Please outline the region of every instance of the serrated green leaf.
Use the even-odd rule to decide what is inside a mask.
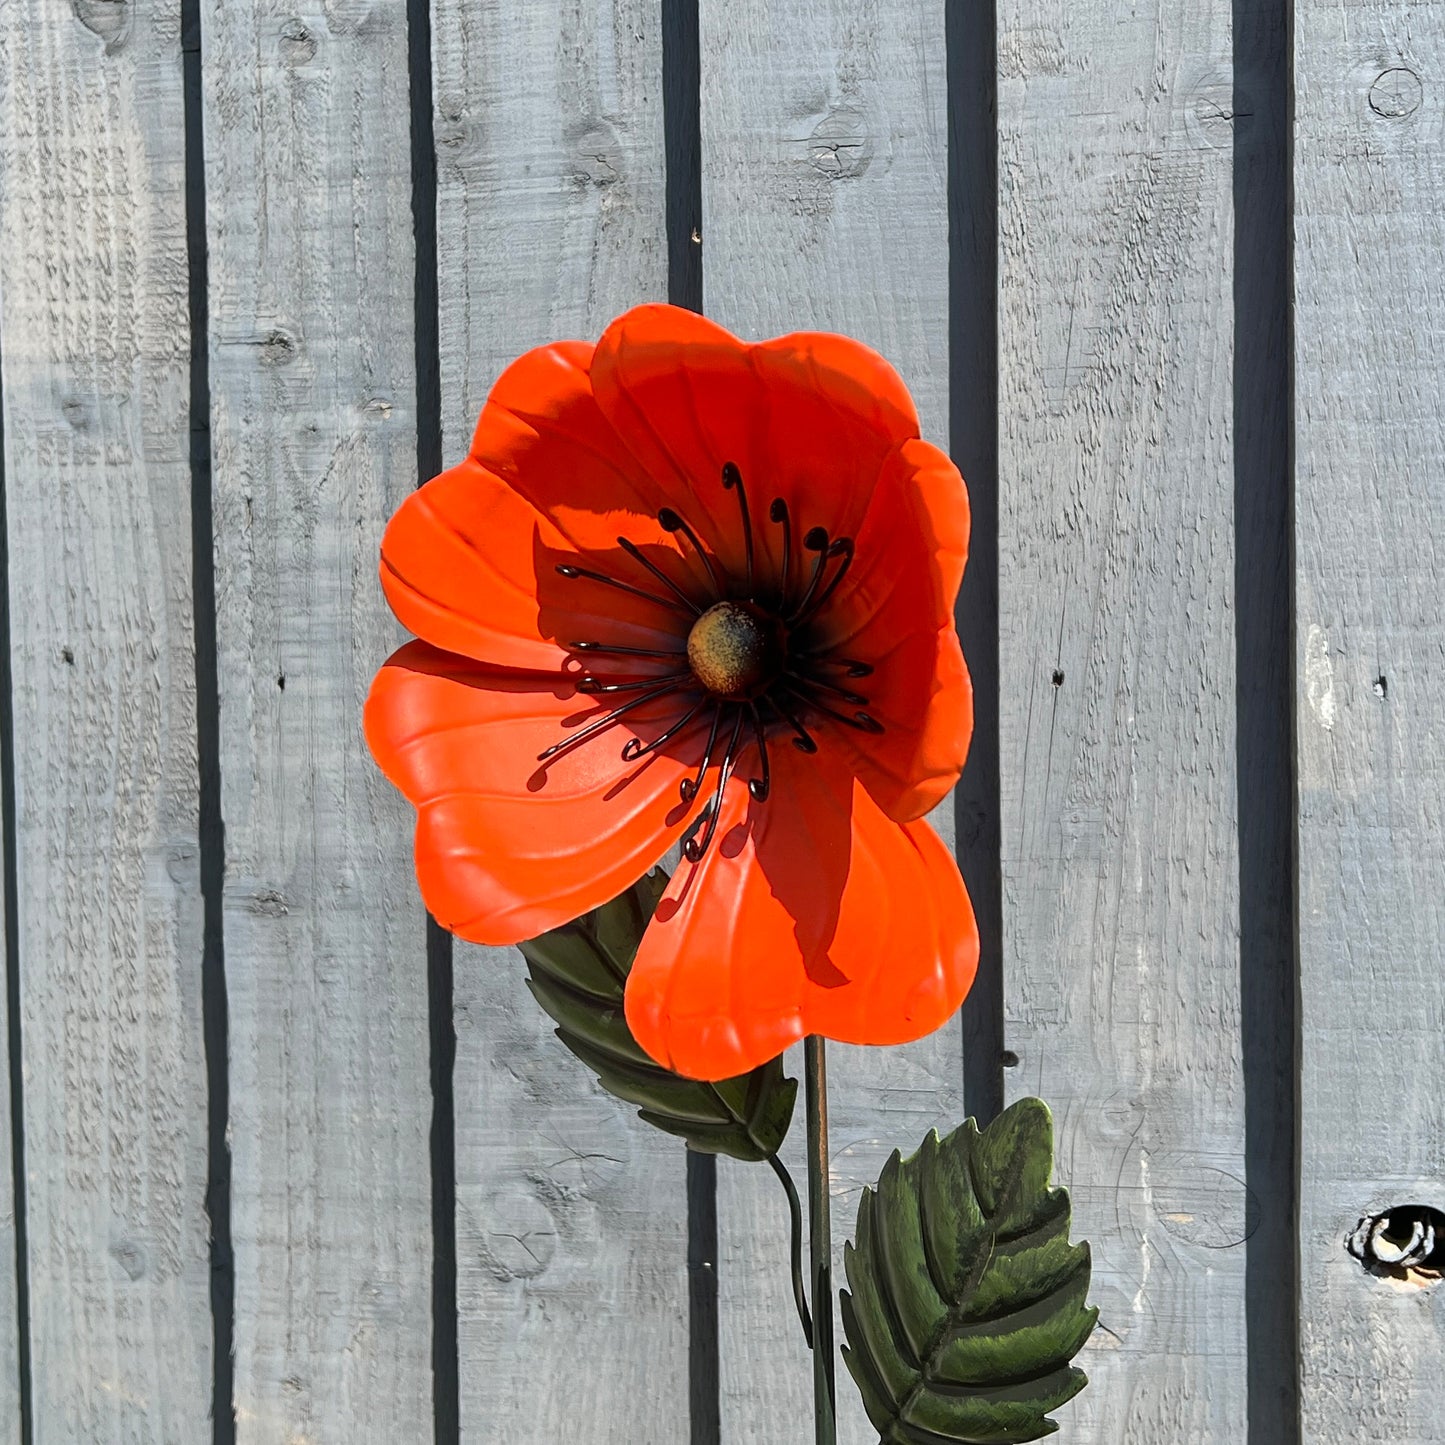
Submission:
[[[618,968],[590,935],[576,923],[569,923],[547,933],[545,945],[545,971],[548,976],[578,990],[605,999],[612,998],[618,985]],[[540,963],[542,951],[537,941],[527,940],[520,944],[520,950],[530,963],[535,957]]]
[[[534,969],[527,984],[537,1000],[565,1032],[605,1052],[619,1062],[626,1060],[642,1065],[650,1064],[650,1059],[635,1041],[627,1027],[620,999],[614,1002],[572,990]]]
[[[981,1133],[971,1118],[942,1141],[933,1131],[909,1160],[894,1153],[860,1201],[855,1241],[844,1248],[848,1288],[841,1294],[845,1360],[883,1445],[1017,1445],[1053,1434],[1059,1427],[1047,1416],[1085,1387],[1086,1375],[1069,1364],[1092,1332],[1098,1313],[1085,1302],[1090,1284],[1090,1249],[1068,1241],[1070,1210],[1067,1190],[1049,1187],[1053,1164],[1052,1117],[1037,1099],[1020,1100]]]
[[[781,1059],[775,1059],[744,1075],[710,1084],[687,1079],[655,1063],[635,1041],[625,1020],[624,997],[626,980],[643,933],[667,885],[667,875],[658,868],[622,895],[585,916],[520,945],[529,969],[528,986],[541,1006],[556,1021],[558,1039],[595,1072],[604,1089],[637,1107],[643,1120],[686,1141],[693,1150],[760,1162],[778,1150],[791,1124],[798,1083],[784,1076]]]
[[[705,1124],[731,1124],[733,1117],[709,1085],[686,1080],[658,1066],[638,1067],[626,1073],[620,1073],[614,1056],[575,1037],[569,1040],[568,1047],[579,1058],[596,1072],[604,1086],[618,1097],[639,1107],[671,1114],[681,1120],[693,1120]]]

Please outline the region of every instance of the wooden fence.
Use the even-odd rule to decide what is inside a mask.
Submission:
[[[833,1184],[840,1245],[859,1191],[891,1148],[1025,1092],[1049,1101],[1103,1313],[1060,1439],[1097,1445],[1308,1445],[1445,1440],[1445,1294],[1370,1276],[1342,1247],[1359,1216],[1400,1204],[1445,1204],[1445,8],[1429,0],[667,0],[0,0],[0,331],[7,639],[0,639],[8,1029],[0,1286],[0,1445],[782,1442],[808,1437],[808,1365],[787,1292],[784,1200],[766,1169],[698,1160],[634,1120],[555,1044],[511,954],[430,938],[410,872],[408,812],[367,759],[358,719],[372,671],[399,639],[374,576],[381,527],[418,478],[459,457],[492,379],[517,352],[669,293],[751,338],[811,326],[853,333],[890,356],[971,483],[977,533],[959,621],[979,689],[979,737],[949,818],[984,929],[984,973],[960,1023],[909,1049],[834,1053]],[[873,1439],[845,1377],[839,1438]]]

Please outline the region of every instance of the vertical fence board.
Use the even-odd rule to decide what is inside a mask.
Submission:
[[[188,343],[181,44],[176,6],[68,7],[26,0],[0,13],[0,279],[14,699],[20,947],[35,1437],[46,1442],[201,1440],[208,1435],[211,1386],[206,1227],[206,1100],[200,1012],[201,921],[189,518]],[[0,1435],[14,1439],[14,1282],[9,1239],[3,1264]]]
[[[843,4],[842,0],[734,1],[701,5],[704,291],[708,314],[749,340],[797,329],[840,330],[875,347],[898,367],[918,403],[924,437],[943,445],[948,439],[948,270],[946,76],[943,8]],[[792,1306],[787,1265],[787,1212],[778,1184],[763,1166],[719,1163],[722,1426],[725,1443],[799,1437],[812,1417],[811,1365]],[[829,1053],[835,1275],[842,1279],[842,1241],[853,1233],[858,1197],[895,1146],[911,1153],[931,1126],[948,1129],[963,1116],[961,1034],[954,1024],[913,1045],[884,1051],[834,1045]],[[838,1438],[849,1445],[875,1440],[849,1376],[839,1364]],[[796,1177],[805,1173],[800,1091],[799,1116],[784,1152]],[[945,802],[931,820],[951,841],[953,804]],[[790,1051],[791,1072],[799,1076],[802,1049]]]
[[[1439,78],[1445,75],[1445,13],[1432,6],[1308,0],[1296,11],[1297,611],[1302,1120],[1301,1319],[1305,1441],[1372,1439],[1418,1445],[1440,1438],[1445,1336],[1438,1295],[1366,1273],[1342,1246],[1361,1216],[1411,1202],[1445,1208],[1445,1108],[1440,1087],[1445,990],[1440,948],[1445,926],[1445,710],[1440,687],[1445,645],[1445,440],[1439,396],[1445,383],[1445,170]]]
[[[686,1438],[689,1413],[684,1148],[641,1122],[564,1050],[524,985],[525,968],[517,952],[457,944],[455,958],[458,1291],[462,1434],[467,1441],[517,1445],[536,1440],[673,1441]],[[666,298],[667,278],[660,21],[657,6],[636,1],[554,0],[523,7],[436,0],[434,26],[441,374],[446,461],[462,458],[489,388],[508,362],[527,348],[561,337],[595,338],[614,314],[639,301]]]
[[[12,1158],[11,1095],[9,1067],[0,1068],[0,1150],[4,1151],[0,1158],[0,1445],[22,1445],[20,1382],[20,1321],[16,1268],[16,1217],[13,1169],[8,1167]],[[7,989],[0,999],[0,1036],[9,1038],[10,1009]],[[4,873],[0,868],[0,908],[8,910],[9,900]],[[0,803],[0,830],[7,826],[6,810]],[[0,239],[7,234],[0,213]],[[0,114],[4,113],[4,99],[0,96]]]
[[[361,737],[361,707],[374,669],[400,639],[375,577],[384,521],[415,484],[415,397],[405,8],[348,3],[297,7],[279,0],[205,0],[202,15],[211,295],[211,362],[222,787],[226,843],[224,920],[230,1016],[238,1440],[319,1444],[421,1439],[431,1418],[427,1019],[424,920],[410,872],[407,808],[371,764]]]
[[[1000,557],[1001,771],[1007,1044],[1019,1061],[1005,1076],[1009,1097],[1035,1092],[1055,1110],[1061,1175],[1074,1191],[1076,1233],[1092,1239],[1101,1325],[1081,1359],[1093,1384],[1064,1414],[1064,1433],[1083,1443],[1246,1439],[1244,1248],[1248,1229],[1239,1004],[1233,589],[1231,7],[1225,0],[1149,1],[1123,14],[1113,4],[1004,0],[999,13]]]
[[[0,1151],[0,1445],[21,1445],[20,1300],[18,1296],[16,1266],[17,1223],[14,1186],[10,1072],[8,1067],[0,1067]],[[8,1051],[10,1014],[8,988],[0,992],[0,1037],[6,1038]],[[0,866],[0,918],[8,917],[10,903],[4,869]],[[0,837],[8,824],[4,800],[0,798]],[[0,199],[0,244],[6,236],[3,199]],[[3,316],[0,316],[0,370],[3,370]],[[0,89],[0,118],[6,114],[6,93]],[[0,265],[0,307],[3,307],[4,268]],[[0,158],[0,176],[8,171],[6,160]],[[6,182],[0,178],[0,198],[5,193]],[[0,477],[4,476],[4,459],[0,457]],[[4,378],[0,377],[0,394]]]

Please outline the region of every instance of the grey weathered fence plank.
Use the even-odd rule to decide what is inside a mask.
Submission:
[[[13,1171],[4,1171],[0,1160],[0,1335],[0,1441],[5,1445],[20,1445],[22,1438],[19,1335],[20,1323],[16,1270],[16,1217]],[[9,1158],[12,1147],[10,1076],[8,1068],[0,1072],[0,1147]],[[9,1027],[8,996],[0,1001],[0,1029],[8,1039]],[[0,870],[0,908],[8,908],[9,902],[2,870]],[[0,829],[6,824],[5,810],[0,806]],[[0,218],[0,240],[5,236],[4,221]],[[3,359],[3,335],[0,335],[0,359]],[[4,114],[4,100],[0,98],[0,115]]]
[[[16,1270],[16,1216],[13,1171],[6,1171],[0,1158],[0,1336],[0,1441],[5,1445],[20,1445],[22,1434],[20,1387],[20,1322]],[[12,1147],[10,1075],[8,1068],[0,1072],[0,1149],[10,1158]],[[9,1039],[9,995],[0,1001],[0,1030]],[[0,908],[8,910],[9,904],[3,873],[0,869]],[[0,200],[0,242],[7,235]],[[4,270],[0,267],[0,305],[3,301]],[[7,823],[4,807],[0,807],[0,829]],[[5,99],[0,94],[0,117],[5,115]],[[0,362],[3,362],[3,334],[0,334]],[[6,184],[0,180],[0,195]],[[4,459],[0,457],[0,469],[4,468]]]
[[[415,412],[406,9],[345,3],[299,10],[282,0],[205,0],[202,6],[211,310],[211,368],[223,810],[226,836],[225,937],[230,1023],[236,1322],[235,1392],[239,1441],[384,1442],[419,1439],[432,1415],[427,1020],[424,918],[410,873],[408,809],[371,763],[361,736],[361,707],[374,669],[401,638],[375,580],[384,521],[415,484]]]
[[[174,5],[62,6],[19,0],[0,10],[0,279],[14,699],[20,953],[35,1437],[48,1443],[208,1439],[211,1384],[206,1227],[206,1102],[200,1003],[201,924],[189,513],[188,342],[181,39]],[[0,1438],[16,1439],[13,1242],[7,1178],[0,1281]]]
[[[1093,1240],[1100,1327],[1081,1358],[1093,1384],[1065,1413],[1064,1433],[1080,1442],[1242,1441],[1246,1436],[1244,1234],[1247,1230],[1239,995],[1233,591],[1231,5],[1223,0],[1119,6],[1008,0],[999,9],[1000,563],[1001,764],[1006,1042],[1020,1062],[1006,1074],[1008,1094],[1038,1093],[1055,1109],[1061,1174],[1074,1190],[1076,1232]]]
[[[1300,1307],[1305,1442],[1377,1439],[1416,1445],[1442,1437],[1439,1381],[1445,1368],[1445,1328],[1438,1295],[1366,1273],[1342,1246],[1361,1216],[1411,1202],[1445,1208],[1441,937],[1445,932],[1445,709],[1440,686],[1445,641],[1445,432],[1439,399],[1445,382],[1445,173],[1438,83],[1445,70],[1445,13],[1432,6],[1306,0],[1296,10],[1297,576],[1300,989],[1302,1017]]]
[[[797,329],[836,330],[870,343],[897,366],[917,401],[925,438],[946,445],[948,432],[948,295],[946,87],[943,8],[853,6],[838,0],[704,2],[701,7],[704,290],[708,314],[749,340]],[[723,1160],[719,1167],[723,1438],[730,1442],[802,1437],[812,1416],[811,1364],[793,1311],[787,1269],[787,1215],[781,1192],[766,1168]],[[911,1152],[930,1127],[948,1128],[963,1118],[961,1032],[955,1023],[910,1047],[879,1050],[832,1045],[829,1055],[835,1270],[841,1280],[841,1244],[853,1231],[858,1196],[895,1146]],[[874,1440],[852,1383],[839,1365],[839,1439],[850,1444]],[[803,1173],[801,1094],[798,1119],[785,1151],[796,1177]],[[952,806],[945,802],[931,820],[951,841]],[[799,1077],[801,1048],[788,1061]]]
[[[538,1440],[675,1441],[688,1431],[687,1232],[683,1146],[642,1124],[563,1049],[524,986],[525,968],[517,952],[455,945],[458,1286],[462,1432],[468,1441],[518,1445]],[[667,297],[660,21],[657,6],[636,0],[553,0],[524,7],[437,0],[434,17],[442,388],[446,461],[461,459],[492,381],[522,350],[564,336],[594,339],[613,316],[633,303]]]

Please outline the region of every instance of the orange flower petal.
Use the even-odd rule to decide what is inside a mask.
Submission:
[[[611,644],[662,650],[682,647],[689,619],[676,612],[597,583],[559,575],[557,565],[583,565],[658,591],[646,573],[614,546],[602,553],[582,554],[516,490],[471,458],[433,479],[405,500],[383,535],[381,578],[389,603],[407,630],[446,650],[499,666],[554,672],[563,668],[571,642],[604,639]],[[656,669],[644,664],[643,676]]]
[[[643,938],[625,993],[628,1022],[642,1046],[658,1061],[692,1077],[714,1079],[735,1075],[767,1060],[808,1032],[859,1044],[893,1044],[919,1037],[940,1026],[962,1002],[977,969],[978,939],[971,906],[953,858],[926,823],[898,824],[884,815],[863,789],[789,748],[774,749],[773,794],[765,803],[752,802],[740,781],[730,789],[717,834],[700,863],[679,868]]]
[[[952,622],[953,610],[966,563],[971,521],[967,490],[956,465],[946,453],[927,441],[911,438],[892,450],[882,466],[873,504],[858,537],[857,559],[833,611],[846,624],[838,629],[845,637],[892,605],[924,608],[914,621],[930,620],[936,628]],[[917,574],[917,586],[899,593],[899,584]],[[909,574],[906,579],[898,574],[900,566]]]
[[[700,597],[706,575],[696,558],[661,528],[656,515],[670,505],[691,519],[697,510],[689,494],[680,494],[670,479],[653,477],[639,462],[596,403],[591,372],[595,348],[586,342],[557,342],[525,353],[504,371],[489,394],[472,439],[471,458],[517,492],[576,549],[593,557],[589,565],[604,571],[604,558],[628,580],[649,584],[648,575],[616,549],[621,536],[661,559],[666,571]]]
[[[675,704],[646,703],[604,733],[542,765],[537,754],[611,708],[560,680],[497,672],[417,641],[398,650],[376,675],[363,715],[368,744],[384,772],[417,808],[416,866],[422,894],[439,923],[468,940],[492,944],[516,943],[567,921],[623,892],[660,859],[690,812],[679,801],[678,782],[692,771],[661,752],[627,764],[618,755],[629,736],[648,742],[680,712]]]
[[[918,419],[906,386],[883,358],[857,341],[822,333],[794,333],[750,347],[706,318],[676,307],[645,304],[613,321],[599,340],[590,370],[597,403],[643,469],[669,491],[665,502],[683,512],[736,574],[744,561],[736,498],[721,487],[721,465],[730,460],[738,466],[748,491],[759,565],[775,576],[781,561],[781,529],[767,519],[774,498],[785,501],[792,514],[795,559],[804,532],[819,525],[833,537],[857,535],[883,462],[898,443],[918,434]]]
[[[953,610],[966,558],[969,533],[968,497],[956,467],[944,453],[927,442],[912,439],[898,448],[884,465],[873,504],[858,535],[856,560],[839,595],[821,622],[821,636],[841,654],[870,664],[874,673],[853,685],[869,698],[867,711],[884,726],[881,735],[870,736],[836,724],[820,723],[820,745],[841,749],[878,804],[899,822],[921,817],[945,797],[960,775],[972,736],[972,689],[953,622]]]

